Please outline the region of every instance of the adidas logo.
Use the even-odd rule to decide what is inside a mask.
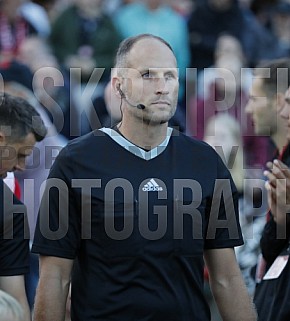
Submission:
[[[142,190],[145,191],[161,191],[164,189],[158,185],[154,179],[150,179],[150,181],[143,186]]]

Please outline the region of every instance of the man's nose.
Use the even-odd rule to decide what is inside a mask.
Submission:
[[[156,93],[164,94],[168,94],[169,92],[166,80],[164,77],[160,77],[162,78],[156,78],[154,84],[156,91]]]

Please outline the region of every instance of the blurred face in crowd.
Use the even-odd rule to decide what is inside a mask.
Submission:
[[[277,132],[277,126],[282,126],[286,127],[286,122],[279,116],[278,110],[283,107],[276,105],[279,103],[277,97],[270,98],[266,96],[266,93],[263,87],[263,79],[259,78],[254,78],[252,88],[251,88],[249,101],[246,107],[246,112],[251,115],[253,121],[255,132],[258,135],[271,136]]]
[[[0,178],[4,179],[7,175],[7,172],[12,172],[18,170],[24,170],[25,166],[25,161],[26,157],[30,155],[34,146],[36,142],[35,137],[33,133],[29,133],[26,137],[18,141],[13,141],[15,140],[10,141],[10,139],[6,137],[4,133],[0,130],[0,150],[1,154],[0,169]]]
[[[290,140],[290,89],[289,87],[285,94],[285,102],[280,114],[281,116],[287,123],[288,130],[287,131],[287,138],[289,142]]]
[[[218,58],[224,56],[224,57],[228,57],[228,59],[232,59],[234,57],[237,59],[241,60],[242,64],[244,60],[244,55],[242,47],[240,42],[236,37],[229,35],[220,35],[218,39],[216,45],[215,53],[215,57]]]

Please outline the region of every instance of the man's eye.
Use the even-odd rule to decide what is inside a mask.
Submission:
[[[174,75],[171,73],[169,73],[165,75],[166,80],[167,79],[171,79],[174,78]]]
[[[142,74],[142,78],[149,78],[150,77],[150,73],[148,72],[146,72]]]

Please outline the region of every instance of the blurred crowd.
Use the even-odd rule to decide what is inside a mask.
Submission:
[[[262,181],[266,162],[272,159],[276,148],[269,134],[257,135],[253,127],[252,119],[246,109],[253,80],[253,69],[263,62],[290,56],[290,1],[284,0],[132,0],[0,0],[0,68],[2,91],[25,98],[38,110],[43,117],[49,130],[47,137],[36,145],[39,155],[38,159],[34,154],[29,159],[26,172],[16,173],[16,184],[19,189],[19,196],[28,207],[30,231],[33,238],[42,185],[55,158],[62,147],[70,140],[97,128],[113,126],[120,118],[120,102],[112,95],[109,81],[117,47],[123,38],[142,33],[150,33],[160,36],[169,42],[176,55],[179,69],[180,91],[177,111],[170,124],[190,136],[204,140],[216,148],[230,169],[240,193],[240,217],[246,244],[237,250],[238,260],[250,293],[254,292],[254,281],[251,277],[260,253],[259,241],[266,221],[267,205],[265,201]],[[26,281],[29,303],[32,308],[38,276],[37,258],[31,254],[31,272]],[[249,178],[251,183],[244,184],[245,178]]]

